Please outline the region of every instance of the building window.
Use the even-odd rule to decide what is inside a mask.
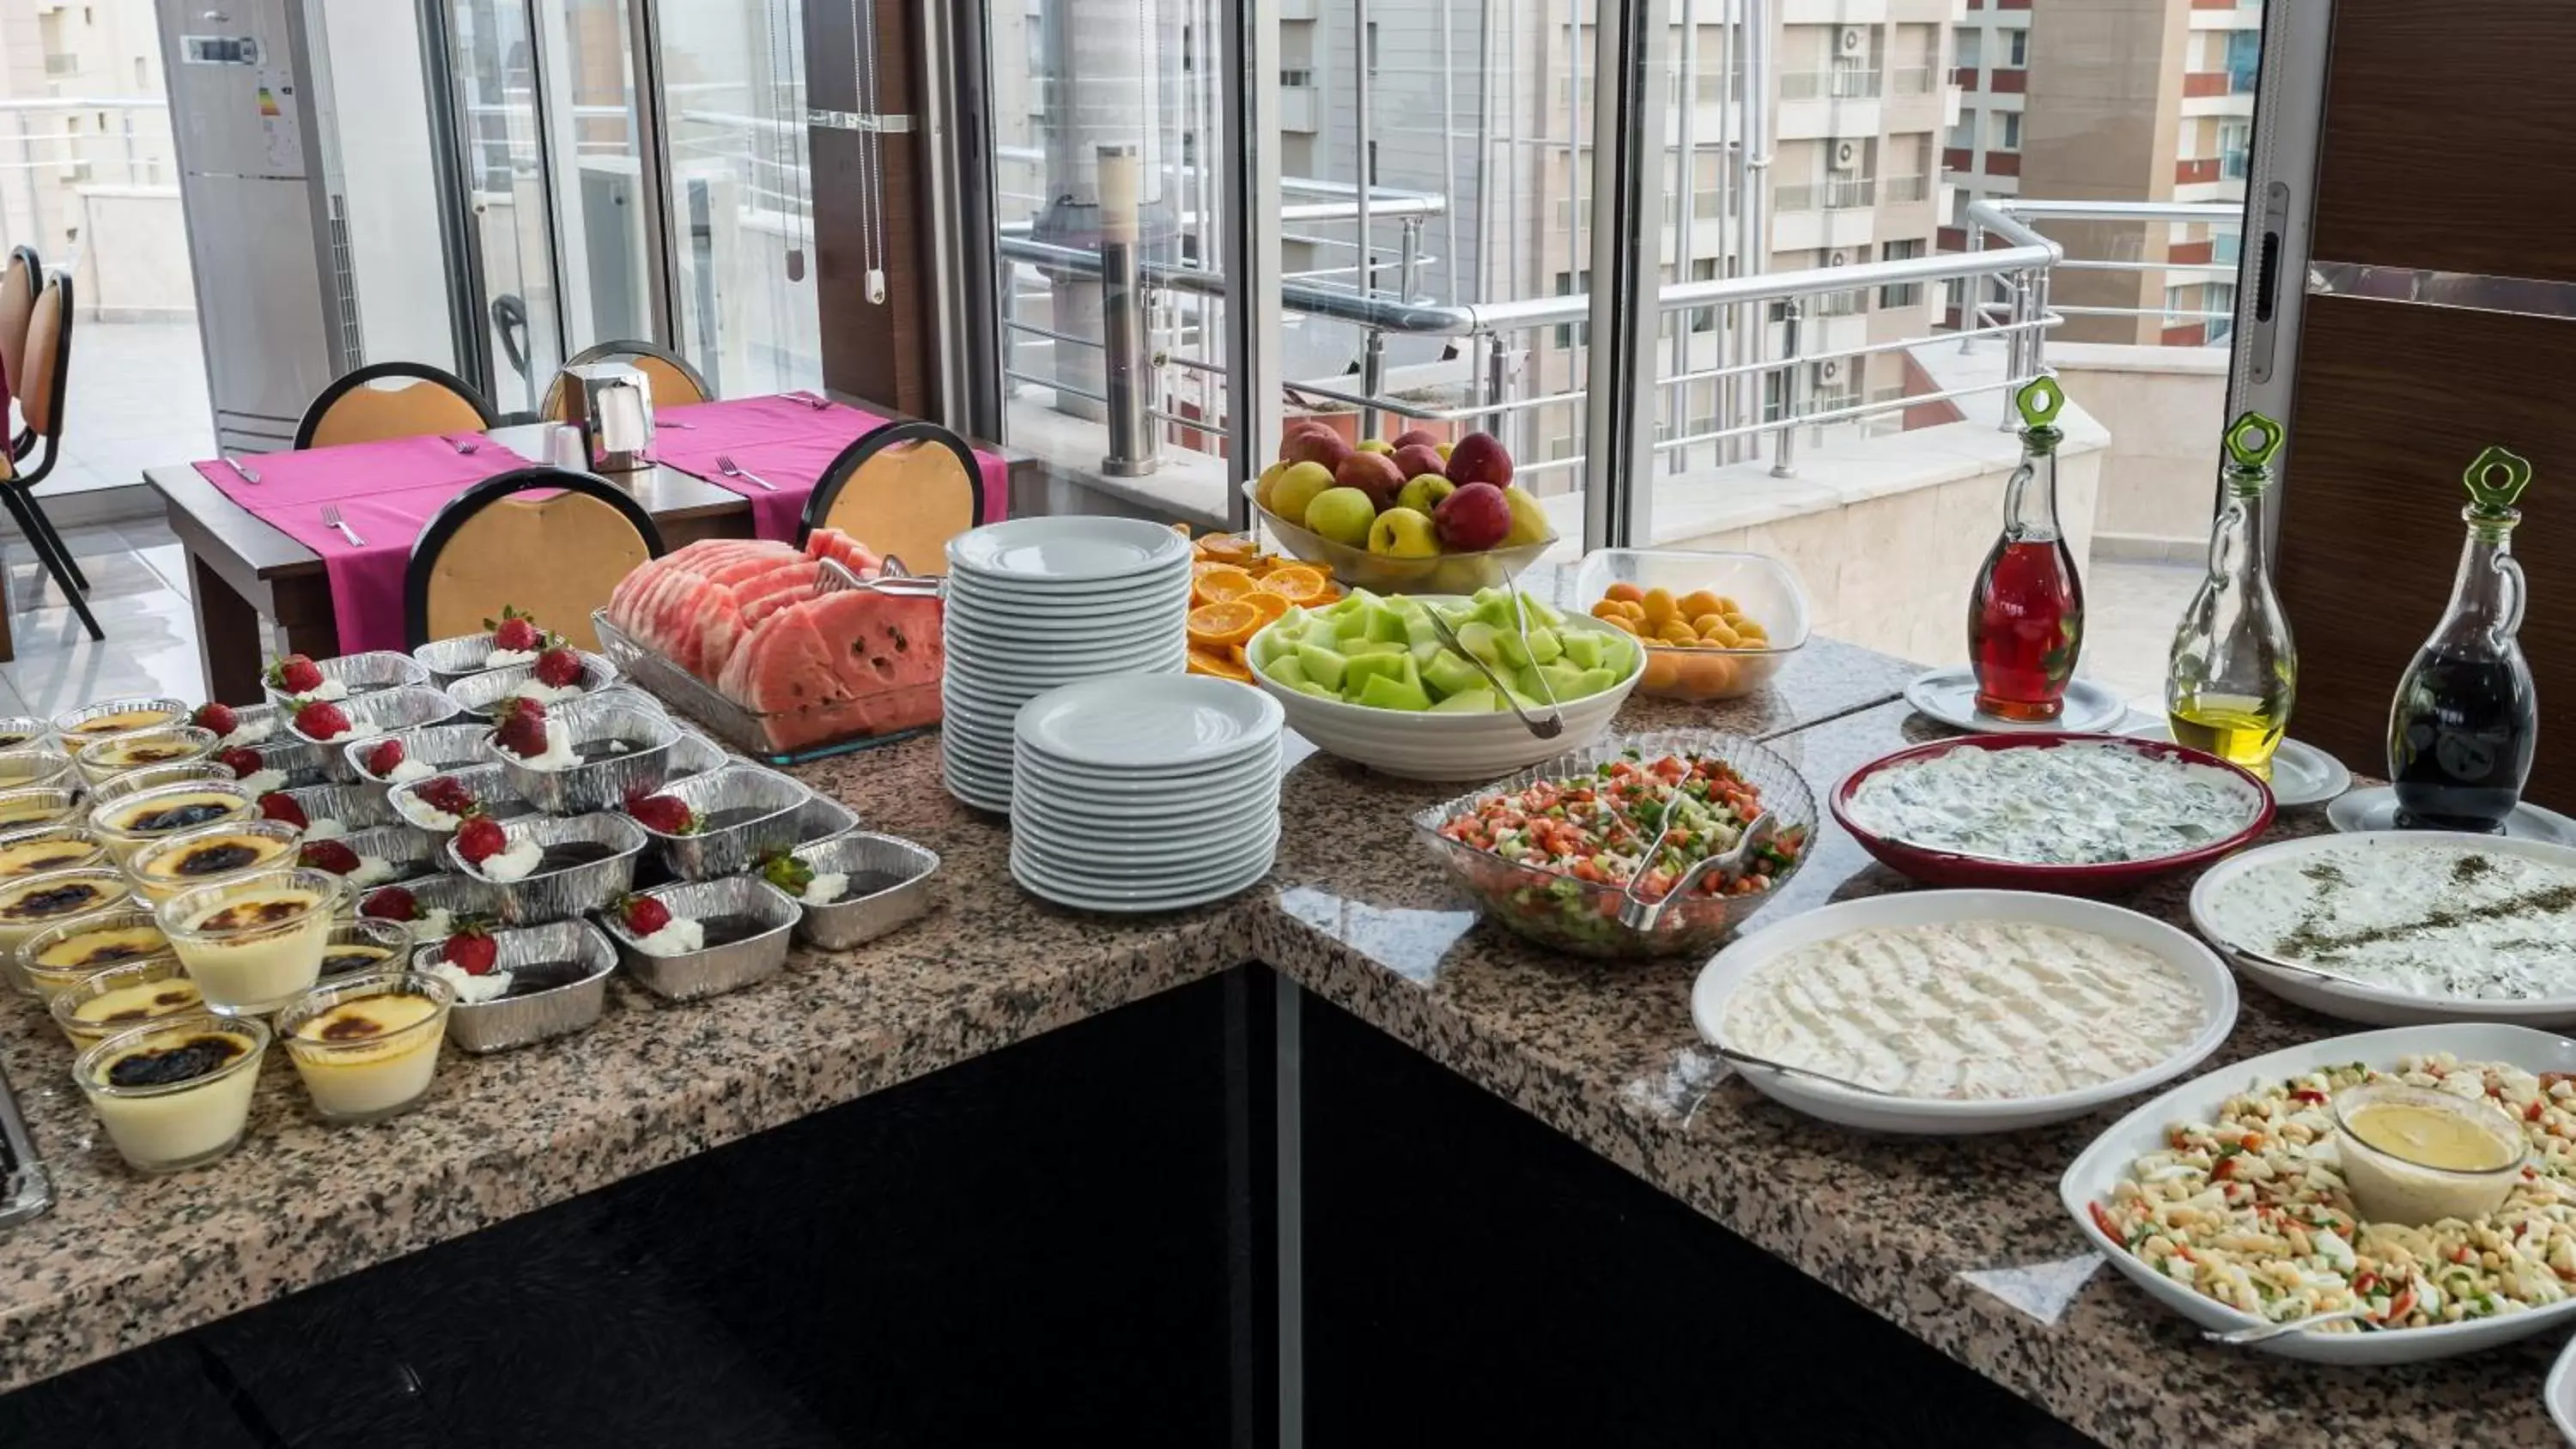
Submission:
[[[2217,132],[2217,144],[2221,175],[2225,180],[2247,180],[2250,170],[2251,121],[2227,120],[2220,123]]]
[[[1978,29],[1962,27],[1954,30],[1954,66],[1974,70],[1980,66],[1981,33]]]
[[[2008,55],[2007,66],[2014,68],[2021,68],[2027,66],[2028,29],[2014,29],[2005,32]]]
[[[1563,323],[1555,327],[1555,343],[1560,349],[1585,345],[1588,341],[1588,323]],[[1589,292],[1589,274],[1586,270],[1578,273],[1559,272],[1555,274],[1555,292],[1559,297]]]
[[[2213,282],[2205,285],[2203,310],[2226,315],[2206,319],[2205,342],[2214,343],[2222,341],[2232,333],[2234,312],[2237,300],[2237,289],[2233,284]]]
[[[1311,88],[1313,83],[1313,72],[1309,69],[1283,69],[1280,73],[1280,83],[1283,88],[1292,89],[1304,89]]]
[[[1923,293],[1922,283],[1917,282],[1882,286],[1879,291],[1878,304],[1881,309],[1920,305]],[[1917,258],[1926,254],[1926,242],[1921,238],[1885,242],[1881,248],[1881,260],[1895,260]]]
[[[2017,152],[2021,145],[2022,115],[2016,111],[1996,111],[1995,115],[1995,140],[1992,149]]]
[[[1365,37],[1365,63],[1366,73],[1371,76],[1376,76],[1379,71],[1379,29],[1376,21],[1371,21],[1366,24]]]
[[[2255,92],[2259,70],[2261,31],[2250,29],[2228,32],[2225,66],[2229,79],[2229,90],[2235,94],[2250,94]]]
[[[1973,151],[1976,144],[1978,112],[1973,109],[1962,109],[1958,123],[1951,127],[1944,142],[1949,149]]]
[[[1718,259],[1711,257],[1693,259],[1690,263],[1689,272],[1691,281],[1710,281],[1718,278]],[[1689,323],[1692,332],[1706,332],[1714,329],[1716,316],[1716,308],[1698,308],[1691,311]]]

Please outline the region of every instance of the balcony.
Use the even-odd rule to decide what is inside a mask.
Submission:
[[[1921,202],[1928,200],[1931,194],[1931,178],[1921,175],[1883,177],[1879,183],[1879,199],[1890,204]]]
[[[1773,203],[1776,211],[1786,213],[1870,207],[1876,203],[1876,182],[1872,177],[1833,178],[1819,184],[1783,185],[1774,189]]]
[[[1316,91],[1306,84],[1288,84],[1285,75],[1279,92],[1280,124],[1281,130],[1303,133],[1313,133],[1319,130]]]
[[[1837,67],[1832,69],[1783,72],[1778,79],[1778,97],[1784,103],[1828,98],[1837,100],[1876,99],[1882,95],[1883,74],[1877,70]]]

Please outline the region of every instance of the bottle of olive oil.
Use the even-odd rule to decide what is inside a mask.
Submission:
[[[2270,545],[2274,458],[2285,438],[2281,425],[2260,413],[2247,412],[2227,428],[2221,474],[2222,506],[2213,529],[2207,575],[2182,615],[2171,650],[2165,696],[2172,735],[2179,744],[2215,755],[2266,778],[2295,703],[2297,660],[2291,630],[2272,581]]]

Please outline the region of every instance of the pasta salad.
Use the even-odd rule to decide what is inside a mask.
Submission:
[[[2092,1204],[2095,1225],[2165,1276],[2221,1303],[2275,1322],[2357,1307],[2369,1310],[2365,1322],[2320,1326],[2318,1333],[2424,1327],[2527,1310],[2576,1294],[2576,1076],[2534,1073],[2503,1063],[2465,1063],[2441,1054],[2401,1058],[2392,1072],[2352,1062],[2230,1097],[2213,1122],[2187,1122],[2170,1128],[2166,1148],[2138,1157],[2106,1203]],[[2391,1081],[2492,1100],[2521,1122],[2532,1151],[2522,1178],[2496,1212],[2473,1221],[2447,1219],[2421,1227],[2359,1221],[2338,1165],[2329,1098],[2344,1087]]]

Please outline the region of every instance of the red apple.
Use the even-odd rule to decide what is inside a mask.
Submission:
[[[1391,440],[1394,448],[1400,451],[1407,447],[1417,445],[1435,448],[1442,441],[1440,437],[1426,428],[1417,427],[1400,434]]]
[[[1313,432],[1332,433],[1332,429],[1319,421],[1309,418],[1289,421],[1283,428],[1280,441],[1279,456],[1282,461],[1295,461],[1287,456],[1291,441],[1302,433]]]
[[[1366,493],[1381,512],[1391,506],[1407,479],[1388,455],[1364,452],[1351,452],[1335,470],[1335,486],[1356,488]]]
[[[1489,434],[1478,432],[1467,435],[1453,446],[1447,462],[1446,473],[1451,480],[1462,485],[1474,482],[1490,483],[1498,489],[1511,483],[1514,470],[1513,461],[1501,444]]]
[[[1445,547],[1462,552],[1482,551],[1498,546],[1509,533],[1513,521],[1511,508],[1500,487],[1478,482],[1462,484],[1439,503],[1434,512],[1434,526]]]
[[[1434,446],[1422,444],[1410,444],[1397,449],[1392,456],[1392,460],[1407,480],[1424,475],[1441,475],[1445,473],[1445,463]]]
[[[1353,448],[1337,434],[1319,426],[1302,431],[1292,431],[1282,444],[1281,462],[1315,462],[1329,469],[1338,469],[1344,460],[1353,454]]]

